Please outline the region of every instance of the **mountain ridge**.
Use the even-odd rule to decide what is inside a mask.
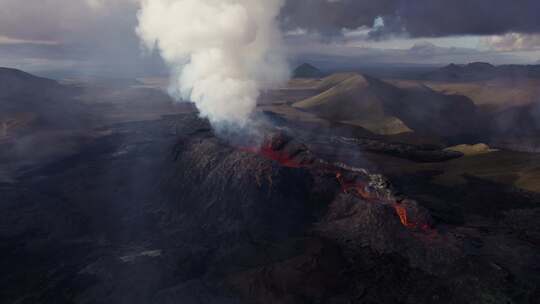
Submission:
[[[0,67],[0,98],[12,96],[13,95],[22,93],[27,94],[36,94],[43,90],[47,90],[60,87],[59,83],[54,80],[37,76],[17,69],[4,67]]]
[[[300,65],[293,71],[293,78],[319,78],[323,76],[323,74],[321,70],[311,64],[307,63],[304,63]]]
[[[471,81],[490,80],[500,78],[529,78],[540,79],[540,65],[519,65],[513,64],[496,66],[486,62],[474,62],[466,64],[451,64],[423,75],[422,79],[426,80],[447,81]]]
[[[446,95],[432,90],[425,86],[404,89],[370,76],[354,73],[342,73],[328,76],[319,82],[318,89],[322,92],[317,95],[293,104],[295,108],[314,113],[320,117],[331,121],[346,123],[362,127],[380,135],[393,135],[407,133],[412,131],[427,134],[433,133],[439,136],[450,137],[471,132],[473,134],[479,120],[474,103],[467,97],[456,95]]]

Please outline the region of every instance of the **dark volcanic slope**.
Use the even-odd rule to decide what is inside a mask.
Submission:
[[[540,102],[531,104],[522,106],[516,106],[494,114],[493,121],[493,128],[494,132],[493,139],[494,143],[502,147],[521,151],[540,152]]]
[[[76,155],[22,175],[17,183],[0,185],[0,223],[1,265],[4,273],[0,278],[2,303],[420,303],[481,303],[495,299],[504,302],[534,303],[538,294],[538,277],[533,268],[538,257],[531,244],[497,233],[439,225],[430,221],[425,209],[402,195],[395,194],[384,178],[363,170],[317,160],[301,145],[287,139],[265,147],[257,153],[251,147],[237,148],[215,137],[206,123],[189,114],[153,122],[131,123],[114,126],[109,135],[97,139]],[[519,259],[500,248],[489,254],[487,247],[502,243],[519,250]],[[528,213],[516,214],[512,218],[527,218]],[[517,268],[507,268],[509,261]]]
[[[32,125],[36,131],[40,128],[59,128],[72,129],[84,127],[88,125],[90,120],[90,113],[92,108],[82,103],[76,98],[80,93],[80,89],[73,87],[60,85],[56,81],[35,76],[18,70],[5,68],[0,68],[0,125],[5,123],[6,125],[15,124],[22,129],[21,125],[25,125],[27,132]],[[6,127],[3,133],[11,133],[11,127]],[[3,135],[0,129],[0,138]]]
[[[92,128],[120,121],[128,121],[154,119],[164,114],[178,113],[183,110],[181,106],[175,107],[171,98],[165,93],[156,89],[135,87],[130,83],[123,83],[115,82],[96,84],[89,83],[73,84],[60,84],[53,80],[39,77],[14,69],[0,68],[0,141],[7,137],[12,138],[44,131],[64,131],[68,132],[87,131]],[[190,108],[186,103],[185,108]]]
[[[33,94],[37,95],[43,93],[43,91],[50,90],[58,87],[60,85],[53,80],[48,79],[35,76],[16,69],[4,68],[0,67],[0,98],[4,98],[12,96],[16,94],[22,94],[29,95]]]

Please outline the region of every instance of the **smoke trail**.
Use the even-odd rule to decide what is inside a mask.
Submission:
[[[157,48],[172,72],[171,91],[176,97],[195,102],[202,116],[207,117],[216,128],[225,125],[244,126],[249,121],[250,115],[254,109],[261,90],[269,88],[286,80],[288,76],[288,68],[281,52],[281,35],[276,20],[284,0],[142,0],[138,17],[139,22],[137,33],[146,47],[151,50]]]

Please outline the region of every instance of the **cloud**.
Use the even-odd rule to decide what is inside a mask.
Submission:
[[[500,51],[529,51],[540,50],[540,34],[529,34],[513,33],[509,33],[504,35],[499,35],[487,37],[483,41],[483,43],[490,48]]]
[[[371,33],[372,38],[378,39],[390,35],[402,34],[412,37],[439,37],[455,35],[497,35],[509,32],[532,33],[540,33],[540,24],[538,20],[538,13],[540,9],[540,1],[534,0],[521,0],[518,5],[515,1],[503,0],[382,0],[378,1],[366,0],[289,0],[282,16],[284,27],[289,28],[300,28],[321,33],[323,35],[340,35],[343,29],[356,29],[364,26],[371,27],[375,19],[380,18],[384,20],[384,27],[375,28]]]
[[[68,41],[89,39],[93,36],[98,36],[126,28],[121,26],[130,20],[133,25],[135,17],[127,15],[136,12],[136,8],[131,0],[90,0],[78,1],[56,0],[27,1],[13,0],[0,0],[0,35],[7,36],[13,38],[29,40],[39,40]],[[108,30],[101,32],[97,30]]]
[[[23,39],[13,38],[6,36],[0,35],[0,45],[18,45],[22,44],[39,45],[55,45],[59,43],[56,41],[37,40],[33,40]]]
[[[353,30],[365,26],[372,26],[375,19],[380,16],[392,14],[396,0],[367,1],[363,0],[356,1],[350,0],[288,0],[281,16],[283,26],[290,29],[301,28],[324,35],[341,35],[343,29]]]
[[[349,42],[366,41],[366,47],[370,48],[370,41],[391,41],[398,39],[414,39],[420,37],[440,37],[470,35],[498,36],[487,45],[493,52],[529,49],[536,49],[535,34],[540,34],[540,25],[537,15],[540,10],[540,0],[520,0],[518,5],[516,1],[502,0],[330,0],[287,0],[280,16],[281,26],[289,39],[292,51],[296,52],[298,41],[302,40],[304,44],[322,46],[320,53],[328,51],[338,54],[342,45],[341,54],[351,52]],[[80,62],[81,70],[92,64],[108,67],[107,72],[128,73],[134,70],[161,71],[163,64],[155,57],[142,56],[140,43],[134,31],[137,24],[138,0],[0,0],[0,55],[13,62],[31,59],[35,61],[59,62],[59,66],[64,66],[63,61]],[[530,60],[534,62],[539,56],[532,54]],[[430,52],[425,45],[421,51]],[[153,69],[154,64],[162,67]]]
[[[137,21],[138,0],[29,0],[25,1],[15,0],[0,0],[0,37],[5,37],[0,45],[0,56],[6,57],[1,62],[13,62],[12,66],[19,66],[18,61],[47,62],[47,66],[53,67],[55,60],[60,68],[66,67],[65,62],[75,62],[72,69],[79,69],[81,73],[88,73],[89,67],[105,69],[102,73],[113,73],[117,75],[130,75],[134,73],[162,73],[163,65],[158,56],[142,56],[140,43],[135,33]]]
[[[408,35],[412,37],[441,37],[455,35],[500,35],[511,32],[528,34],[540,32],[540,23],[537,16],[540,9],[540,0],[520,0],[518,5],[515,1],[505,0],[379,0],[287,0],[281,16],[282,27],[289,31],[303,30],[317,33],[322,36],[342,36],[344,32],[360,29],[369,29],[371,39],[385,38],[394,35]],[[139,0],[85,0],[81,1],[65,0],[0,0],[0,35],[18,39],[52,41],[94,40],[100,36],[111,36],[111,32],[118,38],[125,36],[132,36],[132,30],[136,22],[136,14]],[[374,26],[378,22],[379,26]]]
[[[104,7],[105,3],[106,0],[86,0],[86,2],[91,8],[96,9],[100,9]]]

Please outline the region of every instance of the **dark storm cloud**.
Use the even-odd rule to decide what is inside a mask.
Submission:
[[[282,11],[282,22],[284,27],[289,29],[302,28],[318,32],[324,34],[339,34],[342,28],[355,29],[361,26],[372,26],[375,18],[382,15],[389,15],[393,14],[396,7],[396,0],[390,0],[369,1],[363,0],[357,1],[351,0],[288,0],[285,5]]]
[[[354,29],[364,26],[371,27],[376,17],[383,17],[385,21],[385,26],[371,32],[373,38],[382,37],[386,35],[406,33],[413,37],[437,37],[457,35],[488,35],[501,34],[509,32],[532,33],[540,33],[540,22],[538,22],[538,12],[540,12],[540,1],[536,0],[384,0],[378,1],[368,0],[288,0],[282,16],[284,26],[290,29],[299,27],[324,34],[338,34],[343,28]]]
[[[145,73],[160,73],[164,71],[163,64],[158,57],[141,56],[140,42],[134,31],[137,21],[138,0],[0,0],[0,65],[15,66],[28,69],[58,65],[63,66],[69,65],[73,69],[87,70],[89,66],[107,67],[106,73],[131,73],[136,70]],[[287,39],[287,47],[293,49],[306,44],[305,40],[318,40],[321,36],[326,38],[340,36],[343,28],[354,30],[360,27],[367,27],[357,36],[346,35],[344,41],[372,39],[389,39],[394,35],[404,34],[414,37],[436,37],[471,34],[500,34],[508,32],[525,33],[540,33],[540,24],[537,17],[540,6],[540,0],[327,0],[287,0],[281,18],[282,25],[286,30],[307,29],[312,33],[303,36],[301,41]],[[522,36],[516,34],[505,39],[496,41],[495,48],[499,50],[536,49],[537,45],[524,45]],[[397,59],[393,52],[380,52],[376,54],[382,58],[388,56],[395,60],[415,55],[408,53]],[[349,50],[338,42],[341,47],[330,50],[337,55],[351,51],[359,52],[358,48]],[[373,27],[376,17],[384,17],[384,27]],[[415,50],[429,55],[432,50],[428,46]],[[330,51],[317,45],[320,52]],[[459,56],[452,52],[446,51],[452,56]],[[526,41],[536,41],[534,36]],[[28,66],[20,63],[28,61]],[[512,37],[518,37],[513,43]]]

